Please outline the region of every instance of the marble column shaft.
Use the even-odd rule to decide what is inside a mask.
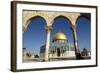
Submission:
[[[51,26],[47,26],[45,27],[47,35],[46,40],[45,53],[45,55],[44,60],[47,61],[48,61],[49,52],[50,44],[50,38]]]

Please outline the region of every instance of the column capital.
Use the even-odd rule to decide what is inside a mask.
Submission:
[[[76,31],[76,25],[72,25],[71,28],[75,33]]]
[[[45,30],[47,31],[51,31],[52,30],[52,26],[45,26]]]

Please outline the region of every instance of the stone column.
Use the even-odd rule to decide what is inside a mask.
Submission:
[[[50,45],[50,34],[52,27],[50,26],[46,26],[45,28],[47,35],[46,40],[45,53],[44,61],[48,61],[48,57]]]
[[[77,50],[75,51],[79,52],[78,49],[78,43],[76,30],[76,26],[74,24],[72,27],[74,40],[74,43]]]
[[[81,55],[78,47],[78,42],[76,30],[76,25],[72,25],[73,36],[74,40],[75,51],[76,59],[81,59]]]

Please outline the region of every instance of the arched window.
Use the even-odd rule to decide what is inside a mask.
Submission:
[[[46,22],[42,17],[38,16],[34,17],[30,19],[31,21],[27,28],[27,29],[23,34],[23,48],[26,48],[32,51],[34,51],[35,54],[36,52],[36,54],[40,52],[40,47],[45,44],[46,32],[45,30]]]

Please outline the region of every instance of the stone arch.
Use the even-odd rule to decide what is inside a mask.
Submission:
[[[23,31],[26,31],[28,26],[33,19],[38,18],[38,17],[43,19],[44,20],[46,24],[44,25],[48,24],[47,23],[44,17],[37,15],[33,17],[30,17],[26,22],[25,26],[23,26]]]
[[[69,28],[71,32],[73,32],[71,28],[72,26],[72,24],[69,18],[63,15],[60,15],[60,14],[56,16],[53,20],[52,25],[52,29],[55,24],[53,24],[56,20],[60,18],[64,18],[66,22],[70,23],[68,24],[68,28]],[[51,33],[52,35],[52,30]],[[66,25],[67,27],[67,24]],[[63,25],[62,24],[62,26],[63,26]],[[67,32],[67,29],[66,30]]]
[[[46,32],[45,32],[44,26],[47,25],[45,24],[47,22],[43,19],[43,17],[40,16],[36,16],[29,19],[28,21],[30,21],[30,23],[27,25],[27,32],[25,32],[23,33],[24,36],[22,37],[26,39],[26,35],[27,35],[27,33],[31,33],[31,35],[30,34],[28,34],[28,38],[27,39],[28,39],[28,41],[24,40],[30,44],[33,45],[34,45],[33,47],[30,47],[34,49],[36,46],[35,46],[36,44],[35,43],[38,41],[40,43],[43,43],[39,45],[38,43],[39,49],[42,44],[45,44],[45,40],[44,40],[46,36]],[[34,23],[35,20],[33,19],[39,18],[38,21],[36,20],[36,23]],[[41,36],[39,36],[37,34],[41,35]],[[41,33],[41,30],[42,30],[42,33]],[[30,40],[30,38],[33,40]],[[40,24],[39,26],[38,24]],[[31,38],[34,38],[34,39]],[[24,46],[27,47],[27,46]],[[39,21],[41,21],[39,22]],[[32,27],[30,28],[30,27]],[[30,29],[32,29],[30,30]],[[38,33],[38,32],[40,32]],[[42,39],[40,40],[40,39]],[[24,44],[24,42],[23,43]],[[30,43],[30,42],[32,42]],[[25,44],[26,45],[26,43]],[[36,28],[36,29],[35,29]],[[41,33],[41,34],[40,33]],[[35,46],[35,47],[34,46]]]
[[[53,28],[53,24],[55,21],[56,20],[60,18],[64,18],[67,22],[68,21],[69,24],[68,25],[69,27],[67,28],[71,28],[70,29],[73,33],[73,28],[72,30],[73,25],[69,17],[64,15],[65,14],[61,14],[57,15],[57,16],[53,18],[52,26]]]
[[[86,41],[88,45],[89,42],[88,40],[91,40],[89,36],[91,35],[91,32],[90,31],[92,30],[90,28],[92,26],[90,24],[91,24],[91,17],[89,13],[84,13],[82,14],[77,18],[76,23],[77,24],[77,37],[78,37],[78,41],[79,43],[78,43],[80,45],[81,43],[83,43],[83,42],[85,43]],[[81,37],[84,36],[85,40],[82,40],[80,41]],[[85,31],[85,37],[83,33],[81,33],[83,29]],[[80,19],[86,23],[79,22],[80,20]],[[87,14],[89,14],[88,17]],[[80,29],[80,31],[78,31]],[[88,33],[89,31],[90,33]],[[83,18],[81,19],[81,18]],[[79,47],[80,48],[80,46]],[[87,48],[85,47],[85,48]],[[86,15],[85,14],[86,14]],[[82,19],[83,19],[83,20]],[[86,22],[85,21],[86,21]],[[81,32],[80,32],[81,31]],[[87,33],[88,33],[88,34]],[[84,47],[83,47],[84,48]],[[81,49],[82,49],[82,48]]]
[[[53,19],[53,23],[56,19],[61,18],[63,18],[69,21],[71,27],[72,25],[72,23],[68,17],[63,15],[59,15],[57,16]]]
[[[68,17],[64,16],[64,15],[58,15],[57,17],[54,18],[54,21],[53,20],[52,29],[54,29],[54,33],[53,30],[51,31],[51,37],[50,37],[50,41],[52,45],[52,42],[54,42],[53,38],[54,39],[54,36],[57,32],[61,32],[65,34],[68,39],[70,35],[70,39],[67,40],[67,45],[69,45],[70,40],[72,42],[73,41],[73,34],[72,34],[72,29],[70,29],[72,24]],[[57,53],[57,56],[60,56],[60,54],[63,55],[62,51],[58,50],[62,48],[56,48],[57,50],[56,50],[57,52],[56,52]],[[55,23],[56,20],[59,21],[60,18],[61,18],[61,21],[64,21],[65,23],[62,24],[61,25],[58,23],[58,25]],[[56,26],[61,26],[60,28]],[[69,32],[70,34],[68,34]],[[63,28],[63,27],[65,27]],[[60,29],[60,28],[62,28]],[[61,30],[59,31],[59,30]],[[55,32],[55,31],[57,31]],[[57,27],[57,28],[56,28]],[[58,30],[57,30],[58,29]],[[62,29],[63,29],[63,30]],[[68,54],[68,53],[67,53]]]
[[[68,20],[70,24],[69,26],[70,26],[72,33],[73,40],[75,51],[76,59],[80,59],[81,58],[79,49],[78,48],[78,43],[76,31],[76,26],[77,28],[76,22],[77,18],[81,15],[78,13],[65,13],[67,14],[61,13],[62,14],[58,13],[60,14],[55,15],[52,20],[54,22],[57,18],[62,17]],[[52,24],[52,26],[53,26],[53,25]]]
[[[23,24],[22,22],[23,26],[23,31],[25,31],[27,27],[31,20],[37,17],[40,17],[45,20],[46,24],[47,22],[47,17],[48,19],[47,14],[36,11],[23,11]]]
[[[89,20],[90,22],[91,20],[91,14],[89,13],[81,13],[80,16],[78,16],[75,23],[77,23],[78,19],[82,17],[83,17]]]
[[[29,23],[36,18],[42,18],[45,22],[46,23],[45,26],[47,24],[46,20],[41,16],[37,15],[33,17],[31,17],[26,23],[28,28]],[[26,27],[26,29],[27,29],[27,28]]]
[[[75,23],[77,27],[77,23],[80,18],[84,18],[88,20],[90,23],[91,21],[91,14],[89,13],[81,13],[80,16],[78,16]]]
[[[71,25],[72,26],[76,26],[75,22],[76,22],[77,17],[80,16],[80,13],[76,13],[66,12],[68,13],[64,12],[59,12],[61,13],[57,12],[59,13],[55,12],[53,13],[52,13],[49,20],[49,24],[52,24],[57,17],[62,16],[70,21]]]

